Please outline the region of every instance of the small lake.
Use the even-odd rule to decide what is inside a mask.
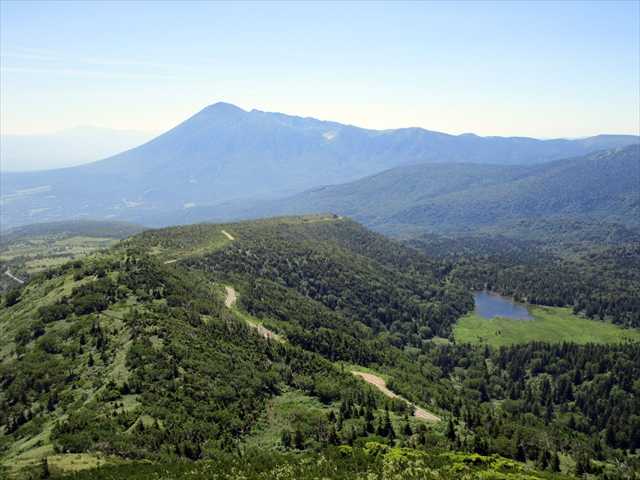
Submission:
[[[497,316],[513,319],[530,320],[534,320],[525,307],[517,304],[505,297],[497,293],[486,290],[473,292],[476,306],[476,315],[482,318],[491,319]]]

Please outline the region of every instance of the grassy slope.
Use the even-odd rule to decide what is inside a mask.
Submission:
[[[531,306],[527,310],[536,319],[532,321],[520,320],[514,320],[501,317],[488,320],[471,313],[461,318],[454,329],[454,337],[458,342],[480,343],[498,346],[535,341],[541,341],[553,343],[559,342],[594,343],[615,343],[627,340],[640,341],[640,332],[632,329],[623,329],[614,325],[582,318],[571,314],[571,310],[567,308]]]
[[[126,366],[125,355],[132,342],[132,329],[123,316],[131,311],[148,312],[167,304],[165,300],[146,300],[132,294],[101,312],[82,317],[73,316],[45,325],[46,336],[59,336],[66,346],[69,331],[77,330],[77,325],[83,324],[85,329],[98,321],[109,338],[109,361],[103,363],[96,345],[90,341],[69,367],[75,379],[61,390],[61,396],[70,399],[48,414],[37,400],[33,405],[34,411],[44,413],[41,425],[33,434],[22,432],[18,440],[2,437],[1,464],[14,470],[38,463],[43,456],[49,457],[52,466],[71,470],[99,465],[100,453],[73,456],[55,455],[50,435],[55,424],[68,418],[71,408],[76,410],[89,405],[105,390],[105,386],[110,380],[119,386],[131,377],[131,368]],[[121,262],[130,243],[126,241],[118,247],[94,253],[83,260],[79,270],[73,268],[48,280],[42,278],[27,285],[21,295],[22,300],[14,306],[3,308],[0,323],[0,359],[5,366],[15,360],[16,343],[14,339],[18,330],[31,328],[39,307],[51,304],[72,293],[73,289],[96,280],[93,275],[77,279],[78,272],[94,262]],[[230,240],[220,232],[222,228],[237,236],[233,226],[207,227],[203,238],[181,236],[175,244],[165,243],[155,246],[150,253],[159,260],[165,276],[179,265],[165,265],[168,261],[178,258],[183,259],[201,255],[224,247]],[[220,321],[220,317],[260,324],[259,320],[239,311],[235,304],[231,309],[221,306],[226,295],[223,285],[216,283],[199,288],[208,289],[219,305],[219,310],[201,317],[206,325]],[[291,422],[291,416],[285,415],[276,422],[266,417],[257,425],[255,435],[247,438],[247,446],[277,444],[277,431]],[[294,389],[286,390],[285,397],[271,403],[278,413],[280,406],[285,410],[293,408],[300,403],[320,405],[317,399],[309,397]],[[326,215],[312,218],[280,219],[261,222],[253,227],[275,225],[299,225],[334,219]],[[137,400],[138,395],[123,395],[119,402],[124,404],[122,411],[139,412],[141,405]],[[150,339],[155,348],[161,348],[166,341],[151,334]],[[27,354],[36,348],[37,339],[26,344]],[[107,273],[117,283],[122,273]],[[87,366],[89,354],[95,359],[95,366]],[[244,225],[245,233],[251,232],[251,226]],[[326,413],[331,406],[318,408]],[[350,381],[357,382],[351,375],[345,374]],[[143,414],[149,424],[154,421]],[[375,395],[383,397],[371,387]],[[298,408],[298,416],[304,413]],[[164,240],[173,237],[163,236]]]

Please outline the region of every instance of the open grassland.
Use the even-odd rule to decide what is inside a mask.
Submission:
[[[32,237],[19,243],[15,243],[2,249],[0,259],[7,262],[22,256],[26,261],[27,272],[32,273],[56,266],[95,250],[108,247],[114,244],[118,241],[110,238],[95,238],[80,236],[58,240],[41,237]]]
[[[572,341],[578,343],[616,343],[626,341],[640,341],[640,333],[633,329],[624,329],[614,325],[586,319],[571,314],[571,310],[567,308],[534,306],[529,308],[529,313],[534,317],[534,321],[508,319],[503,317],[497,317],[493,319],[483,319],[472,313],[462,317],[454,328],[453,333],[457,342],[482,343],[499,346],[536,341],[555,342]]]
[[[17,279],[26,282],[34,275],[59,266],[72,260],[79,260],[97,251],[114,245],[118,240],[110,238],[96,238],[81,236],[66,238],[62,235],[41,235],[4,243],[0,252],[0,293],[18,285]],[[11,277],[3,272],[10,271]]]

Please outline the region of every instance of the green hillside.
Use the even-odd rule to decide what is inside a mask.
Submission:
[[[399,167],[349,183],[316,188],[285,199],[246,206],[224,205],[177,214],[172,220],[201,221],[210,218],[254,218],[261,216],[307,214],[331,211],[351,217],[375,231],[391,236],[428,233],[467,232],[490,228],[524,220],[568,218],[584,222],[619,224],[636,232],[640,227],[640,148],[636,145],[598,152],[579,157],[532,165],[419,164]]]
[[[562,478],[558,472],[614,475],[637,468],[640,361],[637,342],[606,345],[542,342],[498,348],[446,342],[459,318],[473,309],[473,297],[464,283],[451,277],[451,264],[375,234],[350,219],[321,215],[225,224],[208,224],[147,230],[103,250],[35,275],[27,284],[4,295],[0,311],[0,474],[28,478],[98,466],[77,478],[148,478],[156,474],[170,478],[238,478],[388,478],[390,472],[402,478]],[[405,400],[390,397],[350,372],[356,369],[384,377],[388,390],[445,421],[421,420]]]

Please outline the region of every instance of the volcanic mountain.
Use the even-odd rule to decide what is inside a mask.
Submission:
[[[455,136],[416,128],[376,131],[332,122],[253,110],[248,112],[227,103],[218,103],[208,107],[164,134],[138,147],[100,161],[76,167],[38,172],[2,174],[2,214],[0,225],[3,229],[34,222],[80,218],[135,218],[144,223],[145,216],[178,209],[255,199],[281,198],[314,187],[351,181],[398,166],[425,163],[461,163],[524,164],[537,163],[637,143],[638,136],[605,135],[577,140],[539,140],[528,138],[479,137],[471,134]]]

